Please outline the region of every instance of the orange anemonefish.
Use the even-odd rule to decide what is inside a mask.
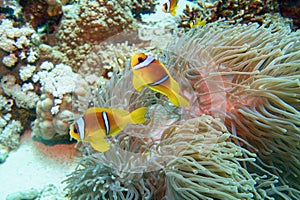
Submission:
[[[128,111],[114,108],[111,109],[107,108],[93,107],[88,109],[87,109],[86,113],[80,118],[71,126],[70,131],[70,136],[78,141],[89,142],[94,149],[100,152],[104,152],[110,149],[109,145],[105,139],[106,136],[110,136],[114,135],[118,133],[122,130],[129,124],[138,124],[143,123],[147,120],[144,117],[147,111],[147,107],[142,107],[137,109],[130,113]]]
[[[153,90],[162,94],[166,95],[173,104],[177,106],[190,106],[189,102],[183,97],[179,94],[180,90],[179,85],[172,77],[167,69],[162,63],[150,56],[145,55],[143,52],[139,54],[134,54],[132,57],[131,63],[133,74],[133,86],[137,91],[141,91],[144,86],[146,86]]]
[[[199,18],[195,18],[197,19],[191,20],[189,26],[190,24],[190,28],[193,28],[201,26],[205,26],[206,24],[206,20],[202,20]]]
[[[176,10],[178,6],[177,3],[178,5],[178,0],[167,0],[167,2],[162,5],[162,11],[165,12],[169,13],[173,16],[177,15],[176,14]]]

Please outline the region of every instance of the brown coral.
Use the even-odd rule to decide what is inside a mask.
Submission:
[[[44,26],[48,28],[45,29],[46,33],[50,33],[54,32],[57,28],[57,26],[59,23],[63,13],[62,10],[62,6],[60,2],[56,0],[52,1],[46,0],[20,0],[19,3],[23,8],[24,16],[25,20],[30,22],[30,23],[35,30],[36,30],[40,27]]]
[[[300,1],[288,0],[281,0],[279,1],[280,13],[285,17],[292,18],[293,20],[294,25],[299,29],[300,25]]]
[[[198,6],[190,8],[187,4],[183,12],[180,16],[182,20],[179,26],[189,28],[189,24],[194,20],[201,17],[201,20],[205,20],[209,23],[222,19],[231,23],[231,24],[256,22],[262,24],[264,20],[264,14],[269,13],[274,13],[279,11],[278,2],[271,0],[266,1],[258,0],[243,1],[233,0],[217,0],[213,4],[201,1],[198,1]]]
[[[131,9],[134,16],[134,17],[139,19],[141,18],[141,14],[145,14],[154,13],[155,11],[155,7],[158,3],[157,1],[153,0],[132,0],[131,3]]]
[[[75,69],[78,69],[86,58],[86,57],[93,48],[93,44],[103,41],[108,38],[129,28],[133,20],[130,9],[127,3],[118,0],[108,1],[104,0],[90,1],[85,0],[75,4],[74,4],[67,10],[56,35],[58,42],[58,49],[66,54],[69,59],[69,65],[74,66]]]

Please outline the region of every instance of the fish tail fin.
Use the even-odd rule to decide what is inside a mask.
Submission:
[[[96,150],[100,152],[105,152],[109,150],[110,149],[110,145],[108,143],[105,139],[104,136],[103,138],[99,138],[96,140],[90,141],[91,146]]]
[[[144,123],[146,121],[145,117],[146,111],[147,113],[147,109],[146,107],[142,107],[140,108],[139,108],[131,112],[129,116],[133,124],[137,124]]]

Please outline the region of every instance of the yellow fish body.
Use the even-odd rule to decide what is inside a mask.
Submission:
[[[145,117],[144,117],[147,111],[146,107],[139,108],[130,113],[128,111],[114,108],[111,109],[107,108],[93,107],[88,109],[84,115],[76,121],[74,125],[71,126],[70,131],[70,136],[78,141],[89,142],[94,149],[100,152],[104,152],[110,149],[109,145],[105,139],[106,136],[110,136],[114,135],[118,133],[122,130],[129,124],[138,124],[142,123],[146,121]]]
[[[150,56],[146,55],[142,53],[140,54],[136,54],[132,56],[131,64],[133,73],[133,86],[137,91],[141,91],[144,86],[146,86],[153,90],[162,94],[166,95],[173,104],[177,106],[190,106],[189,102],[183,97],[179,94],[180,90],[179,85],[172,77],[167,69],[162,63]]]
[[[178,7],[178,0],[167,0],[167,2],[162,5],[162,11],[165,12],[169,13],[173,16],[174,16],[176,15],[176,11]]]
[[[196,18],[196,19],[190,21],[190,28],[193,28],[201,26],[205,26],[206,24],[206,20],[201,20],[200,18]]]

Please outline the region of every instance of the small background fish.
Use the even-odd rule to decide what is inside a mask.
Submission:
[[[163,13],[164,12],[170,13],[173,17],[174,16],[176,15],[176,11],[178,7],[178,0],[167,0],[166,3],[165,2],[162,6]]]

